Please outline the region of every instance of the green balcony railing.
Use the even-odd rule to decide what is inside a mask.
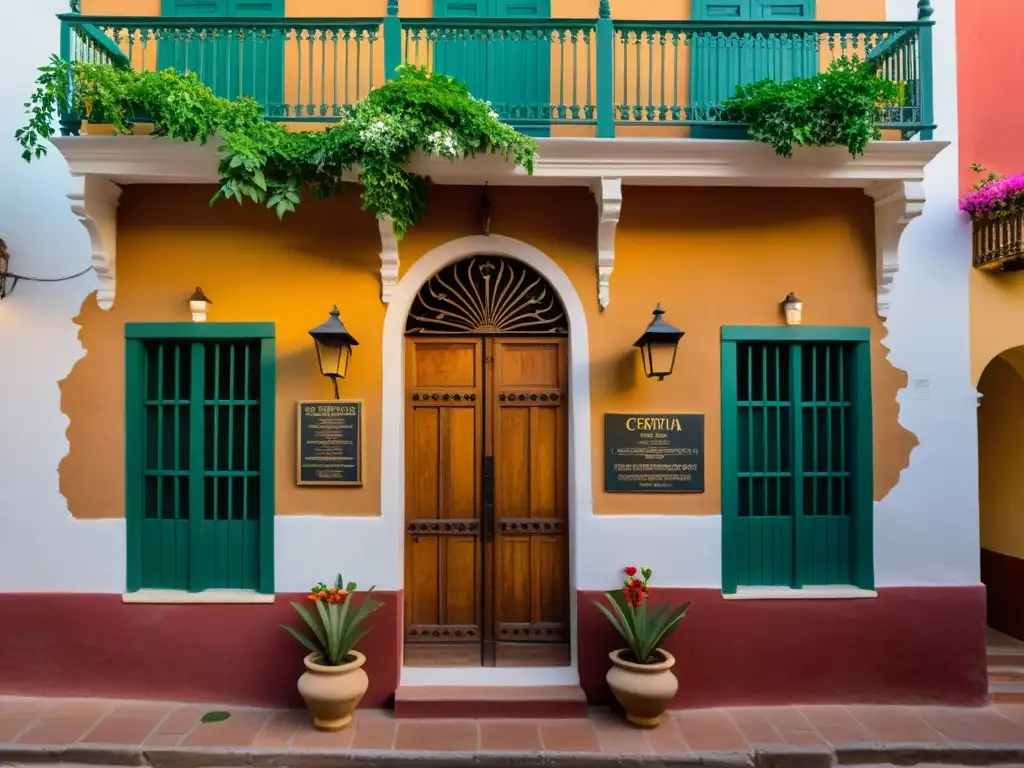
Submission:
[[[533,135],[615,136],[617,128],[630,126],[632,134],[679,136],[685,126],[695,138],[743,136],[743,127],[721,122],[719,104],[742,84],[765,78],[782,80],[813,75],[841,56],[857,55],[873,62],[879,74],[899,85],[901,102],[887,109],[882,127],[903,137],[932,138],[932,11],[929,0],[919,0],[919,19],[909,22],[687,21],[620,21],[611,18],[607,0],[600,0],[597,18],[405,18],[398,15],[397,0],[389,0],[387,16],[376,18],[167,18],[61,15],[61,54],[66,60],[100,62],[146,70],[168,68],[196,72],[219,95],[231,98],[247,94],[262,104],[269,119],[300,122],[333,122],[405,61],[464,80],[474,95],[488,100],[502,119]],[[63,133],[77,133],[82,116],[62,114]]]

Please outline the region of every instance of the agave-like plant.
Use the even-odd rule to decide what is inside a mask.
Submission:
[[[315,603],[317,612],[315,616],[305,605],[292,601],[291,603],[313,634],[312,639],[292,626],[281,625],[306,648],[320,657],[317,661],[328,666],[338,666],[348,662],[352,649],[369,632],[370,628],[362,626],[369,615],[383,605],[370,596],[375,586],[367,590],[366,596],[356,608],[352,609],[352,598],[357,589],[356,582],[345,583],[340,573],[333,588],[320,583],[312,588],[306,598]]]
[[[626,642],[633,659],[626,659],[642,664],[658,663],[658,659],[651,658],[671,633],[676,629],[691,605],[689,601],[678,607],[668,605],[658,608],[649,617],[647,613],[647,600],[649,596],[649,581],[653,571],[646,567],[641,569],[642,579],[636,577],[637,569],[631,565],[623,569],[626,575],[621,588],[604,593],[612,609],[598,602],[594,602]]]

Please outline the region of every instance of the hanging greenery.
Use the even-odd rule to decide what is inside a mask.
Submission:
[[[455,161],[481,153],[497,153],[532,173],[536,142],[501,121],[487,102],[472,97],[465,85],[448,76],[405,64],[397,70],[397,77],[376,88],[349,109],[339,123],[322,131],[293,131],[262,116],[262,107],[248,96],[232,101],[216,96],[193,72],[183,76],[175,71],[142,72],[105,64],[68,63],[53,55],[49,64],[41,68],[36,90],[26,107],[30,122],[15,133],[27,162],[45,155],[59,105],[70,102],[71,111],[95,123],[110,124],[116,134],[131,134],[136,117],[144,115],[154,135],[203,144],[216,135],[221,138],[220,187],[211,204],[221,198],[247,199],[273,209],[279,217],[294,210],[306,191],[322,199],[343,193],[342,173],[358,167],[364,209],[394,222],[395,235],[400,238],[423,216],[428,178],[406,171],[411,155],[417,151]]]
[[[886,108],[903,105],[904,89],[901,85],[878,75],[874,64],[854,56],[834,59],[825,71],[810,77],[779,82],[764,80],[738,87],[736,95],[723,102],[722,120],[748,124],[751,137],[770,145],[779,156],[791,157],[794,146],[846,146],[853,157],[862,154],[870,141],[882,138],[878,123],[883,121]]]

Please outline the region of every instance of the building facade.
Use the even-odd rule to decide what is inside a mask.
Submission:
[[[561,7],[367,3],[347,22],[315,0],[244,4],[246,15],[292,31],[257,48],[215,39],[198,48],[160,30],[204,23],[230,30],[234,3],[148,3],[93,0],[58,22],[59,2],[23,10],[42,34],[10,41],[20,61],[5,84],[4,129],[13,132],[36,67],[65,34],[67,55],[94,55],[140,67],[190,66],[223,96],[248,86],[274,118],[311,130],[384,78],[390,29],[401,29],[401,59],[464,76],[509,121],[539,138],[534,175],[489,156],[457,163],[416,157],[413,167],[432,178],[425,218],[398,242],[390,225],[360,210],[358,192],[304,203],[283,221],[258,206],[208,205],[217,183],[217,147],[109,134],[99,125],[59,138],[43,163],[23,165],[9,141],[4,167],[11,184],[2,222],[14,274],[83,277],[53,284],[21,280],[1,303],[4,517],[0,549],[0,617],[20,631],[0,636],[0,690],[263,703],[294,703],[302,652],[278,625],[296,620],[289,602],[339,572],[384,600],[363,643],[371,685],[364,706],[384,706],[405,685],[578,685],[592,704],[608,701],[604,678],[615,637],[593,605],[630,564],[653,568],[656,599],[694,603],[668,647],[678,658],[679,706],[848,701],[979,703],[985,699],[985,591],[979,580],[976,399],[968,324],[970,227],[959,214],[956,24],[952,3],[883,2],[566,4]],[[707,110],[745,78],[811,74],[839,53],[875,50],[918,56],[903,79],[921,94],[858,159],[841,148],[799,149],[789,160],[715,122]],[[336,402],[308,334],[335,306],[357,345]],[[634,344],[661,305],[667,321],[684,331],[670,376],[648,379]],[[763,59],[736,57],[707,43],[737,27],[774,34]],[[357,462],[340,466],[315,437],[341,424]],[[802,325],[786,325],[780,303],[792,291],[804,301]],[[205,322],[193,322],[189,300],[198,285],[210,299]],[[649,440],[684,457],[666,468]],[[781,44],[792,24],[803,42]],[[471,30],[499,29],[488,44]]]
[[[1024,640],[1024,622],[1018,607],[1024,596],[1024,522],[1017,511],[1019,481],[1011,460],[1021,419],[1018,403],[1021,383],[1018,364],[1023,341],[1017,327],[1024,316],[1019,306],[1024,286],[1018,274],[1012,269],[973,269],[970,277],[972,378],[979,391],[979,482],[981,554],[981,575],[987,591],[989,623],[993,628]],[[993,46],[1011,59],[1020,55],[1005,43],[1004,25],[1020,16],[1020,9],[1012,3],[999,2],[979,7],[963,4],[958,8],[960,74],[959,108],[963,143],[960,177],[961,192],[966,194],[980,178],[970,169],[973,163],[1008,176],[1020,172],[1024,156],[1012,132],[1019,110],[997,111],[987,100],[999,87],[986,72],[986,61]]]

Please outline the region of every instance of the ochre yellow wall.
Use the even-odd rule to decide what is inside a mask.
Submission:
[[[382,33],[379,29],[372,48],[365,36],[358,46],[353,39],[321,40],[317,31],[313,40],[291,38],[285,45],[285,104],[313,105],[314,116],[320,116],[320,107],[356,101],[385,79]],[[645,106],[649,103],[685,106],[689,101],[690,43],[642,44],[617,39],[615,56],[614,103]],[[574,47],[571,38],[556,37],[551,46],[551,101],[586,106],[588,91],[592,105],[596,96],[596,40],[580,34]],[[288,17],[327,18],[383,17],[387,0],[357,0],[340,11],[335,0],[287,0],[284,11]],[[643,2],[611,0],[612,17],[621,20],[678,20],[691,18],[691,0],[647,0]],[[870,22],[885,19],[885,0],[817,0],[817,20]],[[83,0],[83,13],[92,14],[155,16],[160,14],[161,0]],[[595,19],[599,0],[559,0],[551,3],[553,18]],[[688,137],[689,128],[657,125],[657,115],[652,124],[619,125],[617,136]],[[130,54],[136,69],[155,69],[158,43],[150,40],[144,47],[138,34],[130,48],[127,39],[119,39],[122,50]],[[433,68],[433,47],[424,40],[417,44],[405,39],[405,60]],[[407,19],[433,16],[433,0],[400,0],[400,14]],[[821,42],[821,68],[840,55],[864,55],[858,47],[830,47],[824,37]],[[554,125],[553,136],[594,136],[593,125]],[[898,133],[888,132],[885,138],[899,138]]]
[[[673,512],[714,515],[720,511],[720,326],[725,325],[773,325],[781,323],[779,303],[790,290],[805,300],[805,324],[870,326],[872,333],[872,361],[874,382],[876,498],[882,498],[895,484],[917,440],[897,425],[896,391],[906,384],[906,376],[889,366],[880,342],[884,332],[875,310],[872,212],[869,200],[859,191],[720,189],[626,188],[617,239],[615,268],[611,280],[611,303],[607,311],[590,317],[592,380],[592,432],[594,443],[595,508],[597,512]],[[630,411],[706,413],[706,493],[697,496],[652,496],[603,493],[602,433],[604,412]],[[659,301],[667,311],[666,319],[687,332],[679,347],[675,374],[661,383],[645,380],[633,344]],[[580,294],[593,301],[593,276]]]
[[[1019,371],[1023,370],[1002,357],[998,357],[989,364],[980,378],[979,390],[983,395],[978,411],[979,423],[979,478],[980,534],[982,548],[1012,557],[1024,559],[1024,475],[1020,468],[1020,452],[1024,426],[1024,380]]]
[[[970,338],[972,383],[977,383],[986,367],[994,358],[1006,350],[1024,345],[1024,271],[1014,272],[1005,272],[971,269],[969,281],[970,295]]]
[[[492,231],[526,241],[554,258],[572,281],[586,309],[590,342],[594,492],[596,513],[717,514],[720,510],[720,327],[724,324],[780,324],[779,301],[791,290],[804,299],[806,324],[866,325],[871,328],[876,447],[875,496],[880,499],[894,486],[916,440],[897,424],[896,392],[907,379],[887,363],[875,307],[873,230],[871,201],[858,190],[785,190],[626,187],[608,310],[598,308],[595,263],[596,206],[586,188],[492,188]],[[102,312],[88,299],[78,320],[86,353],[62,384],[63,410],[69,417],[70,452],[60,466],[61,488],[75,517],[123,516],[124,322],[188,321],[188,297],[197,284],[212,298],[212,321],[275,321],[278,347],[277,436],[277,513],[284,514],[378,515],[379,511],[381,336],[385,308],[379,299],[379,240],[373,218],[360,210],[357,194],[326,201],[304,200],[297,213],[280,222],[266,209],[229,203],[207,204],[214,188],[185,186],[126,187],[119,212],[117,296],[113,310]],[[330,398],[330,386],[319,374],[307,330],[322,321],[334,302],[359,344],[343,387],[344,396],[364,400],[366,412],[364,466],[363,488],[299,488],[294,485],[296,400]],[[603,493],[603,413],[632,411],[706,413],[706,493],[696,495]],[[410,232],[400,246],[403,274],[423,253],[456,237],[479,233],[480,188],[433,187],[425,219]],[[685,330],[673,376],[660,383],[645,379],[633,343],[649,321],[657,301],[668,310],[667,319]]]
[[[379,506],[380,396],[380,333],[385,309],[379,298],[380,241],[373,218],[360,212],[357,194],[330,201],[331,205],[312,204],[298,216],[279,222],[269,210],[228,203],[208,206],[214,187],[171,186],[127,187],[119,208],[117,277],[118,293],[114,308],[105,312],[88,299],[78,320],[86,354],[62,385],[64,410],[75,418],[67,433],[74,446],[61,465],[61,486],[76,517],[122,516],[123,508],[124,323],[136,321],[189,321],[188,298],[198,284],[211,299],[210,320],[276,322],[278,365],[277,416],[277,509],[279,513],[377,515]],[[346,398],[365,399],[365,485],[339,495],[326,488],[295,488],[295,458],[296,400],[332,399],[330,383],[320,375],[308,330],[324,320],[335,302],[359,343],[350,377],[341,384]]]

